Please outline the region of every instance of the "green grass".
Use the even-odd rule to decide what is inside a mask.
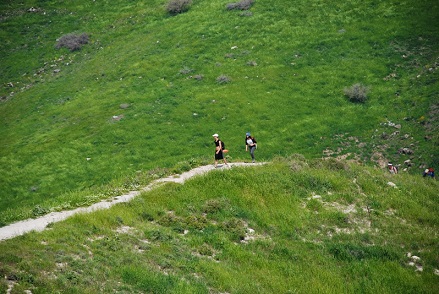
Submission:
[[[438,277],[433,273],[439,267],[436,247],[438,241],[437,182],[407,174],[390,176],[379,169],[340,162],[294,158],[278,158],[267,166],[216,170],[204,176],[192,179],[181,185],[170,183],[145,193],[128,203],[117,205],[108,210],[75,216],[63,222],[51,225],[50,229],[40,233],[32,233],[0,243],[0,273],[14,283],[14,291],[30,290],[34,293],[60,292],[75,293],[117,292],[130,293],[337,293],[434,293],[438,291]],[[412,267],[408,252],[421,258]],[[397,185],[397,190],[386,183],[390,180]],[[1,280],[1,289],[6,290],[6,280]],[[422,266],[423,271],[416,271],[416,266]],[[345,211],[351,205],[355,210]]]
[[[250,131],[258,140],[257,160],[274,162],[272,166],[243,172],[213,173],[184,186],[168,185],[127,204],[89,216],[78,216],[41,234],[32,234],[1,243],[1,274],[19,282],[14,291],[32,288],[33,292],[132,292],[192,293],[197,292],[264,293],[340,292],[437,293],[437,254],[434,249],[437,242],[437,183],[420,177],[426,166],[439,167],[438,75],[439,5],[436,1],[318,1],[256,0],[248,14],[226,10],[227,0],[196,0],[187,12],[173,17],[165,12],[166,1],[58,1],[2,1],[0,5],[0,226],[51,212],[83,206],[145,186],[156,178],[212,163],[212,134],[218,132],[229,148],[229,161],[249,161],[243,145],[244,133]],[[75,52],[54,48],[58,38],[71,33],[88,33],[91,42]],[[358,82],[370,88],[366,103],[350,103],[342,91]],[[245,245],[239,243],[247,224],[266,237]],[[415,273],[404,256],[409,251],[421,256],[425,272]],[[389,161],[401,166],[401,174],[394,178],[380,170]],[[311,161],[321,157],[337,157],[355,161],[358,167],[338,160]],[[124,225],[136,228],[135,233],[117,233],[113,230]],[[351,219],[342,210],[356,208],[358,217]],[[360,232],[352,227],[369,225],[374,229]],[[222,74],[230,79],[229,83],[217,83]],[[410,148],[414,154],[400,154],[400,148]],[[395,182],[399,189],[388,188],[387,181]],[[188,227],[190,236],[180,234]]]
[[[211,156],[211,134],[218,132],[231,149],[230,160],[248,159],[242,144],[244,132],[251,131],[259,140],[258,158],[269,161],[274,156],[301,153],[307,158],[321,157],[324,150],[330,150],[333,157],[348,154],[360,162],[375,164],[378,152],[382,162],[391,161],[400,164],[410,158],[412,162],[411,173],[419,174],[423,166],[438,166],[437,76],[438,4],[434,1],[399,2],[391,1],[311,1],[257,1],[250,10],[251,16],[240,16],[241,11],[226,11],[223,1],[195,1],[188,12],[175,16],[166,15],[164,1],[65,2],[61,1],[39,2],[29,0],[18,3],[10,1],[1,4],[1,74],[0,134],[2,146],[0,153],[1,190],[0,195],[1,224],[29,217],[38,204],[49,211],[68,205],[75,206],[106,195],[109,189],[155,168],[170,169],[194,160],[200,162]],[[70,33],[88,33],[91,42],[76,52],[55,48],[57,38]],[[365,105],[350,103],[343,94],[343,89],[359,82],[372,89]],[[415,155],[399,155],[398,149],[411,146]],[[230,78],[231,83],[221,84],[216,80],[221,74]],[[400,130],[382,124],[388,121],[402,126]],[[394,135],[386,139],[381,136],[383,132]],[[193,79],[194,75],[203,75],[203,80]],[[66,204],[66,198],[74,198],[72,204]],[[129,104],[129,108],[121,108],[120,104]],[[123,117],[118,122],[113,116]],[[348,141],[353,136],[358,142]]]

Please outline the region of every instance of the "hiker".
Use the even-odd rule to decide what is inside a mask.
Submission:
[[[393,165],[392,163],[388,163],[388,169],[391,174],[396,174],[398,173],[398,169],[394,166]]]
[[[423,177],[427,177],[428,176],[432,178],[436,178],[435,177],[434,169],[431,167],[427,169],[423,172]]]
[[[257,142],[254,137],[253,138],[249,132],[246,133],[245,144],[246,152],[250,150],[250,154],[252,159],[253,164],[255,161],[254,151],[257,149]]]
[[[224,146],[222,141],[219,138],[219,136],[216,132],[213,136],[215,141],[214,140],[215,146],[215,153],[214,160],[215,158],[214,164],[215,168],[216,168],[218,164],[218,160],[223,160],[225,165],[227,166],[228,165],[223,153]]]

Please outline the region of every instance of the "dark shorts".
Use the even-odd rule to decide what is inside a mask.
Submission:
[[[218,155],[215,151],[215,160],[223,159],[224,157],[223,158],[223,153],[221,150],[219,153],[218,151]]]

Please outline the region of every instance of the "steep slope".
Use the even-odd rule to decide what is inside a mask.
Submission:
[[[117,194],[122,187],[129,189],[139,177],[156,168],[172,168],[176,165],[196,165],[211,157],[211,134],[218,132],[227,141],[231,160],[247,158],[242,145],[244,132],[251,131],[260,141],[259,157],[268,160],[274,156],[301,153],[310,158],[325,156],[344,156],[362,162],[386,162],[390,160],[400,164],[408,160],[407,167],[415,173],[425,166],[438,164],[438,84],[437,80],[438,8],[436,1],[316,1],[258,1],[247,11],[227,10],[225,0],[195,1],[187,12],[174,16],[167,14],[164,1],[78,1],[3,1],[1,5],[1,73],[0,136],[1,140],[0,161],[0,200],[1,224],[56,210],[91,202]],[[55,48],[58,39],[70,33],[89,35],[90,42],[77,51]],[[365,104],[350,103],[343,94],[343,89],[360,82],[371,89]],[[410,152],[397,152],[408,147]]]
[[[48,230],[29,233],[23,236],[0,242],[0,291],[43,293],[115,293],[383,293],[437,293],[439,289],[438,236],[439,215],[437,211],[439,182],[417,175],[403,174],[393,175],[380,169],[334,160],[305,160],[303,156],[295,155],[288,158],[275,158],[272,163],[254,167],[219,169],[188,180],[183,184],[169,183],[142,193],[130,202],[116,205],[107,210],[77,215],[65,221],[51,224]]]

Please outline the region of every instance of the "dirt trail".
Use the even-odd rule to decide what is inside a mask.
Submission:
[[[49,224],[67,219],[67,218],[79,213],[87,213],[102,209],[106,209],[118,203],[127,202],[139,195],[143,192],[151,190],[159,184],[169,182],[181,183],[182,185],[186,180],[198,175],[203,174],[215,169],[213,165],[207,165],[205,166],[201,166],[181,174],[158,179],[152,182],[147,186],[137,191],[130,191],[129,193],[115,197],[111,200],[104,200],[87,207],[82,207],[72,210],[57,212],[53,212],[35,219],[29,219],[17,222],[0,228],[0,241],[13,238],[27,233],[33,231],[43,231]],[[229,167],[240,166],[252,166],[264,164],[265,163],[229,163]],[[219,169],[227,169],[227,167],[223,165],[218,165]]]

